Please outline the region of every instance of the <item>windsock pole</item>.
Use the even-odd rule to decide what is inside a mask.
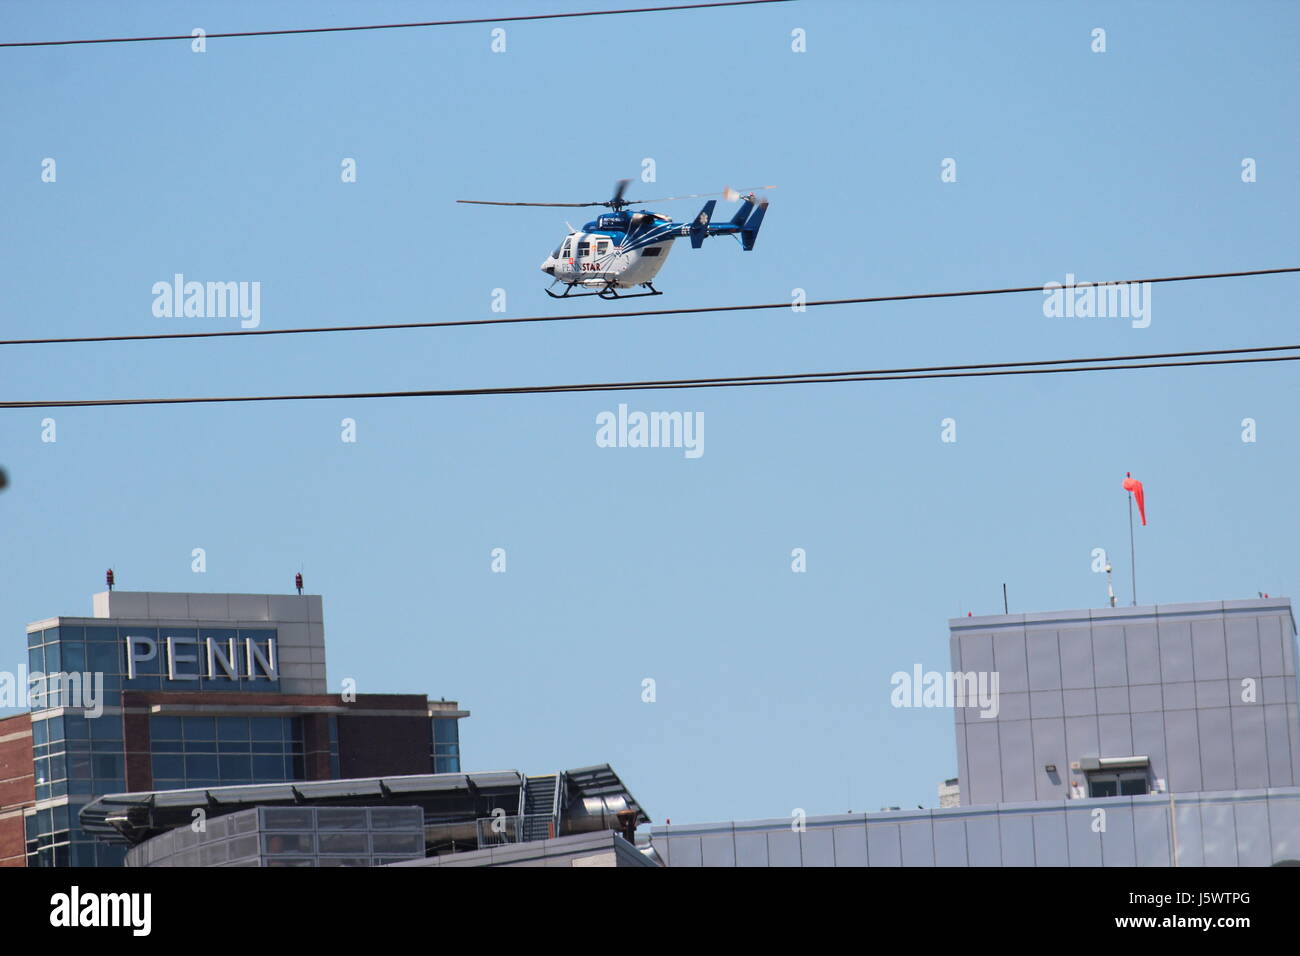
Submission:
[[[1132,591],[1132,605],[1137,607],[1136,580],[1135,545],[1133,518],[1133,497],[1131,491],[1128,496],[1129,527],[1130,533],[1131,569]]]

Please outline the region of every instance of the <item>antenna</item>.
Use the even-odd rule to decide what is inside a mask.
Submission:
[[[1003,596],[1004,600],[1004,614],[1009,614],[1008,606],[1007,591],[1007,586],[1005,582],[1002,585]]]
[[[1110,607],[1116,607],[1116,596],[1113,588],[1112,567],[1109,561],[1105,567],[1107,578],[1107,585],[1108,603]]]

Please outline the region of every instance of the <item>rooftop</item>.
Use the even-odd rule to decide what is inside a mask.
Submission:
[[[80,811],[82,829],[106,842],[138,844],[149,837],[192,822],[194,809],[203,809],[211,818],[256,806],[297,805],[418,805],[424,809],[427,823],[471,822],[490,815],[495,799],[516,798],[526,775],[509,770],[471,773],[446,773],[150,791],[99,796]],[[608,764],[563,771],[571,803],[597,802],[601,807],[633,810],[638,824],[651,822],[649,817]]]
[[[1190,617],[1238,612],[1278,611],[1286,613],[1291,620],[1294,633],[1295,623],[1290,599],[1286,597],[1155,605],[1125,606],[996,615],[969,616],[948,619],[950,630],[954,632],[1054,622],[1081,622],[1150,619],[1162,617]]]

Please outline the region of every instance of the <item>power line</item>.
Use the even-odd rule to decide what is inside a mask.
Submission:
[[[542,14],[403,23],[314,28],[247,31],[204,34],[206,39],[329,33],[515,22],[702,9],[788,2],[793,0],[717,0],[717,2],[704,2],[663,6]],[[29,47],[165,41],[170,40],[194,40],[194,35],[169,35],[165,36],[141,36],[64,40],[1,42],[0,47]]]
[[[1188,361],[1147,362],[1097,365],[1064,363],[1108,362],[1140,357],[1115,356],[1108,359],[1067,359],[1030,362],[958,366],[939,366],[917,369],[889,369],[858,372],[804,373],[798,375],[596,383],[543,386],[529,386],[253,396],[197,396],[193,397],[26,401],[2,401],[0,408],[93,407],[131,405],[167,405],[390,398],[447,397],[703,388],[714,388],[979,377],[1207,366],[1299,361],[1300,355],[1243,358],[1195,359]],[[1252,352],[1300,350],[1300,345],[1163,354],[1168,355],[1222,355]],[[1040,367],[1053,364],[1065,367]]]
[[[817,379],[854,381],[863,380],[862,376],[900,378],[912,373],[927,373],[1025,368],[1039,366],[1083,364],[1105,362],[1135,362],[1162,359],[1185,358],[1286,351],[1300,351],[1300,345],[1255,347],[1062,359],[883,369],[871,369],[836,372],[788,373],[769,375],[754,375],[727,377],[640,381],[624,383],[633,387],[707,385],[714,383],[751,383],[773,382],[780,384],[784,381],[810,382]],[[1152,364],[1132,367],[1162,367]],[[572,388],[585,388],[593,386],[572,386]]]
[[[276,329],[246,329],[198,332],[155,333],[128,335],[80,336],[0,340],[0,346],[140,341],[252,336],[377,331],[610,319],[725,312],[789,309],[793,303],[786,301],[774,303],[711,306],[619,312],[504,318],[451,320],[409,323],[392,323]],[[1046,291],[1042,285],[1020,287],[815,300],[802,303],[806,307],[846,305],[1008,294]],[[1096,287],[1190,281],[1268,275],[1300,272],[1300,267],[1278,268],[1088,283]]]

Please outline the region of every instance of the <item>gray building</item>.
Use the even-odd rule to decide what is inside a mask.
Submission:
[[[1263,790],[1079,799],[952,808],[809,817],[800,830],[790,818],[691,825],[655,826],[650,833],[653,847],[666,866],[739,866],[744,867],[911,866],[1267,866],[1287,860],[1300,861],[1300,787]]]
[[[985,717],[978,706],[954,707],[962,804],[977,805],[1156,792],[1211,792],[1300,786],[1300,723],[1297,718],[1295,628],[1289,599],[1102,609],[956,619],[950,621],[950,648],[953,672],[997,673],[999,689],[997,715]]]
[[[933,675],[934,694],[953,706],[959,769],[960,806],[925,810],[651,828],[652,845],[667,866],[1202,866],[1270,865],[1300,859],[1300,719],[1297,714],[1296,631],[1289,599],[1254,600],[959,618],[950,621],[951,674]],[[966,692],[981,687],[995,694],[979,702]]]

